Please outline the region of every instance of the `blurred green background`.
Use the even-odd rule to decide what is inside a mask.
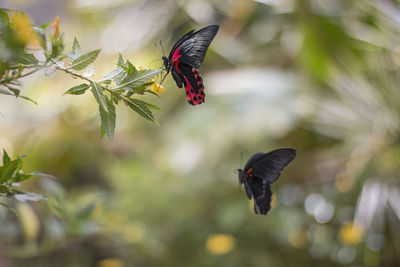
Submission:
[[[4,148],[13,156],[26,155],[24,170],[36,170],[54,175],[58,179],[41,178],[23,184],[50,197],[37,203],[12,203],[19,216],[0,206],[0,266],[313,266],[400,266],[400,139],[400,9],[398,1],[293,0],[225,1],[207,0],[148,1],[108,0],[98,1],[76,0],[5,0],[1,7],[25,11],[36,25],[47,23],[60,16],[60,27],[68,49],[76,35],[85,51],[102,48],[96,64],[97,79],[114,67],[119,52],[137,66],[159,68],[162,54],[154,44],[161,40],[166,51],[187,31],[218,23],[221,27],[200,69],[205,83],[206,103],[196,107],[188,106],[183,89],[177,88],[171,76],[163,83],[166,90],[159,98],[152,96],[146,97],[165,111],[154,114],[161,125],[156,127],[122,105],[118,106],[116,134],[112,142],[100,138],[98,109],[94,99],[89,94],[81,96],[62,96],[65,90],[80,83],[62,73],[49,75],[43,71],[25,79],[23,93],[37,101],[37,106],[29,102],[5,96],[0,96],[0,148]],[[265,152],[282,147],[293,147],[299,152],[273,187],[274,206],[267,216],[255,215],[243,189],[239,188],[234,169],[242,167],[245,161],[255,152]]]

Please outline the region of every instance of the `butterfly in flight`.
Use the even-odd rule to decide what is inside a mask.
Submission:
[[[178,87],[182,89],[182,84],[185,86],[186,96],[190,104],[195,106],[204,102],[205,98],[203,82],[198,69],[203,61],[207,50],[211,42],[214,38],[219,28],[219,25],[212,25],[195,32],[193,30],[187,33],[181,38],[178,41],[173,47],[168,57],[164,56],[162,58],[164,62],[164,66],[167,72],[165,77],[170,71]]]
[[[239,183],[242,184],[244,183],[247,196],[250,200],[253,196],[254,202],[254,210],[256,214],[261,214],[266,215],[270,208],[272,192],[270,185],[277,180],[283,170],[296,156],[296,151],[293,149],[286,148],[274,150],[268,153],[258,153],[252,156],[245,166],[244,170],[240,169],[237,170],[239,175]]]

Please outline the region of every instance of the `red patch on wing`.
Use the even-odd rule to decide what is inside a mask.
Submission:
[[[205,102],[205,98],[203,82],[201,77],[197,69],[193,68],[192,69],[190,74],[188,74],[192,76],[189,79],[188,77],[184,75],[186,95],[189,103],[190,104],[195,106]]]
[[[180,62],[176,62],[181,56],[179,53],[180,47],[178,47],[174,52],[172,58],[172,64],[177,64]]]

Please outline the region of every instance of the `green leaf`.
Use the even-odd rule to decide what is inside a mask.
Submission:
[[[121,54],[119,52],[119,55],[117,65],[125,66],[124,60]]]
[[[65,96],[65,94],[78,95],[84,94],[86,91],[90,86],[87,84],[81,84],[76,86],[75,86],[66,91],[64,94]]]
[[[31,102],[32,102],[37,105],[37,102],[36,102],[28,97],[21,95],[17,96],[21,98],[22,98]],[[0,90],[0,94],[15,96],[15,94],[13,94],[7,91],[4,91]]]
[[[94,62],[95,58],[96,59],[100,52],[100,50],[95,50],[83,55],[76,59],[72,61],[70,68],[77,70],[81,70],[88,66],[89,65]]]
[[[15,88],[9,87],[8,88],[9,90],[14,93],[14,94],[17,98],[20,94],[20,90]]]
[[[115,89],[124,88],[129,89],[133,89],[142,85],[152,80],[161,70],[157,69],[159,70],[143,70],[134,72],[128,75],[124,79]]]
[[[129,98],[127,97],[122,97],[130,108],[136,112],[141,116],[146,119],[152,122],[157,125],[159,124],[156,122],[152,113],[148,106],[149,104],[141,100]]]
[[[122,68],[118,66],[117,68],[109,72],[105,75],[104,76],[99,82],[103,82],[105,83],[110,80],[114,81],[118,84],[124,77],[125,76],[125,72]]]
[[[115,131],[116,119],[115,107],[112,101],[106,98],[107,108],[108,108],[108,112],[105,111],[101,108],[99,108],[101,120],[101,126],[102,132],[106,134],[111,142],[112,139]]]
[[[15,57],[16,62],[26,65],[35,65],[39,62],[33,54],[23,53],[19,54]]]
[[[12,193],[12,189],[5,185],[1,184],[0,185],[0,194],[4,194],[8,195],[8,194]]]
[[[126,64],[128,68],[128,74],[135,72],[137,72],[137,70],[132,63],[131,63],[128,59]]]
[[[106,112],[108,112],[107,99],[105,95],[104,94],[103,90],[97,83],[93,83],[91,88],[92,88],[91,90],[96,100],[99,105],[99,107],[105,111]]]
[[[70,65],[74,63],[72,62],[82,56],[81,48],[79,43],[75,36],[72,48],[71,54],[68,55],[70,59],[69,63]]]
[[[23,172],[21,171],[23,170],[19,170],[11,180],[13,181],[11,182],[17,182],[17,183],[28,179],[32,177],[38,176],[32,173],[29,173],[27,174]]]
[[[72,54],[76,55],[81,53],[81,48],[79,43],[77,39],[76,38],[75,36],[74,39],[74,40],[72,48]]]
[[[22,163],[21,159],[18,159],[7,162],[7,163],[0,167],[0,183],[4,183],[11,179],[14,173],[21,168]]]
[[[3,149],[3,165],[4,165],[11,161],[10,158],[5,149]]]
[[[28,97],[21,95],[19,95],[19,97],[29,101],[37,105],[37,102]]]

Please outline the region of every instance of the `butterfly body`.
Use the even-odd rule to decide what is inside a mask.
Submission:
[[[277,180],[284,168],[293,160],[296,155],[295,149],[285,148],[275,150],[268,153],[258,153],[252,156],[243,169],[238,169],[239,179],[239,184],[244,184],[247,196],[249,199],[254,198],[254,210],[256,214],[260,213],[261,214],[266,215],[270,208],[272,192],[270,185]]]
[[[203,103],[205,100],[203,81],[198,70],[205,57],[205,54],[211,42],[214,38],[219,28],[217,25],[211,25],[196,32],[191,31],[184,35],[173,47],[168,57],[163,56],[164,66],[168,74],[170,71],[179,89],[185,86],[186,96],[190,105],[197,105]]]

